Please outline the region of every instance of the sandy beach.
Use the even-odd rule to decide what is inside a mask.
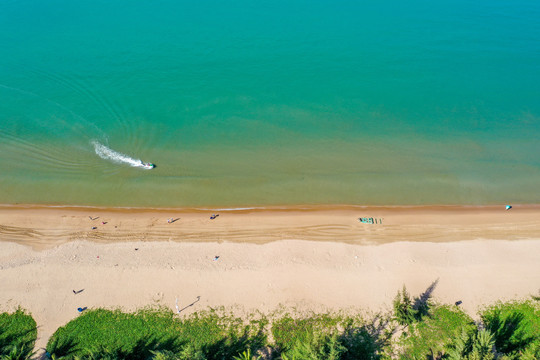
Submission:
[[[398,289],[405,284],[412,294],[418,294],[437,281],[433,297],[442,302],[463,301],[462,307],[473,316],[481,305],[496,301],[528,297],[540,290],[540,206],[515,206],[506,212],[504,206],[482,207],[364,207],[344,206],[227,210],[173,209],[114,209],[0,205],[0,310],[12,310],[19,306],[28,309],[38,322],[38,347],[44,347],[49,336],[60,326],[78,316],[77,307],[120,307],[127,310],[158,303],[174,310],[177,297],[181,309],[194,302],[199,295],[201,300],[181,311],[181,316],[209,307],[224,306],[250,311],[255,309],[269,312],[281,305],[316,311],[331,309],[361,309],[372,311],[388,309]],[[362,224],[358,217],[372,217],[378,224]],[[209,218],[212,214],[220,214],[214,221]],[[72,291],[83,289],[78,295]]]

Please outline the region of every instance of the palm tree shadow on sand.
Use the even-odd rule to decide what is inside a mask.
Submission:
[[[416,311],[417,317],[429,316],[429,311],[431,304],[430,300],[435,289],[438,283],[439,279],[438,278],[419,296],[414,298],[413,309]]]

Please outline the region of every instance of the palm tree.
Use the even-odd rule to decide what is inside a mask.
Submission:
[[[31,359],[35,352],[32,352],[32,349],[24,345],[19,346],[15,345],[7,345],[3,350],[0,356],[0,360],[27,360]]]
[[[251,349],[247,349],[247,350],[243,352],[237,356],[233,357],[234,360],[260,360],[261,358],[261,356],[251,354]]]
[[[412,301],[407,291],[405,286],[403,286],[403,290],[398,292],[395,298],[393,303],[394,311],[394,315],[397,322],[401,325],[408,325],[414,322],[416,313],[416,311],[414,310]]]

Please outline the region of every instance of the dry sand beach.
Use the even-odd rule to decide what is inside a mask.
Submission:
[[[158,303],[175,309],[176,297],[183,311],[179,316],[212,306],[238,307],[236,309],[271,311],[282,305],[317,311],[354,308],[375,311],[389,307],[397,291],[405,284],[412,294],[418,294],[437,281],[433,297],[442,302],[463,301],[463,308],[473,316],[479,306],[495,301],[526,297],[540,290],[540,206],[516,206],[508,212],[503,207],[309,207],[236,210],[164,209],[114,209],[7,205],[0,207],[0,310],[12,310],[18,306],[28,309],[38,321],[38,347],[43,347],[54,330],[78,315],[77,307],[121,307],[127,310]],[[378,224],[362,224],[357,219],[364,216],[376,218]],[[213,220],[208,218],[214,213],[220,216]],[[78,295],[72,291],[83,289]]]

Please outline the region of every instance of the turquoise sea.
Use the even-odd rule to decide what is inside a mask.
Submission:
[[[157,207],[235,207],[304,204],[340,204],[377,205],[540,203],[540,0],[345,1],[313,0],[235,1],[125,0],[2,0],[0,4],[0,203]],[[153,171],[136,167],[140,159],[158,165]]]

